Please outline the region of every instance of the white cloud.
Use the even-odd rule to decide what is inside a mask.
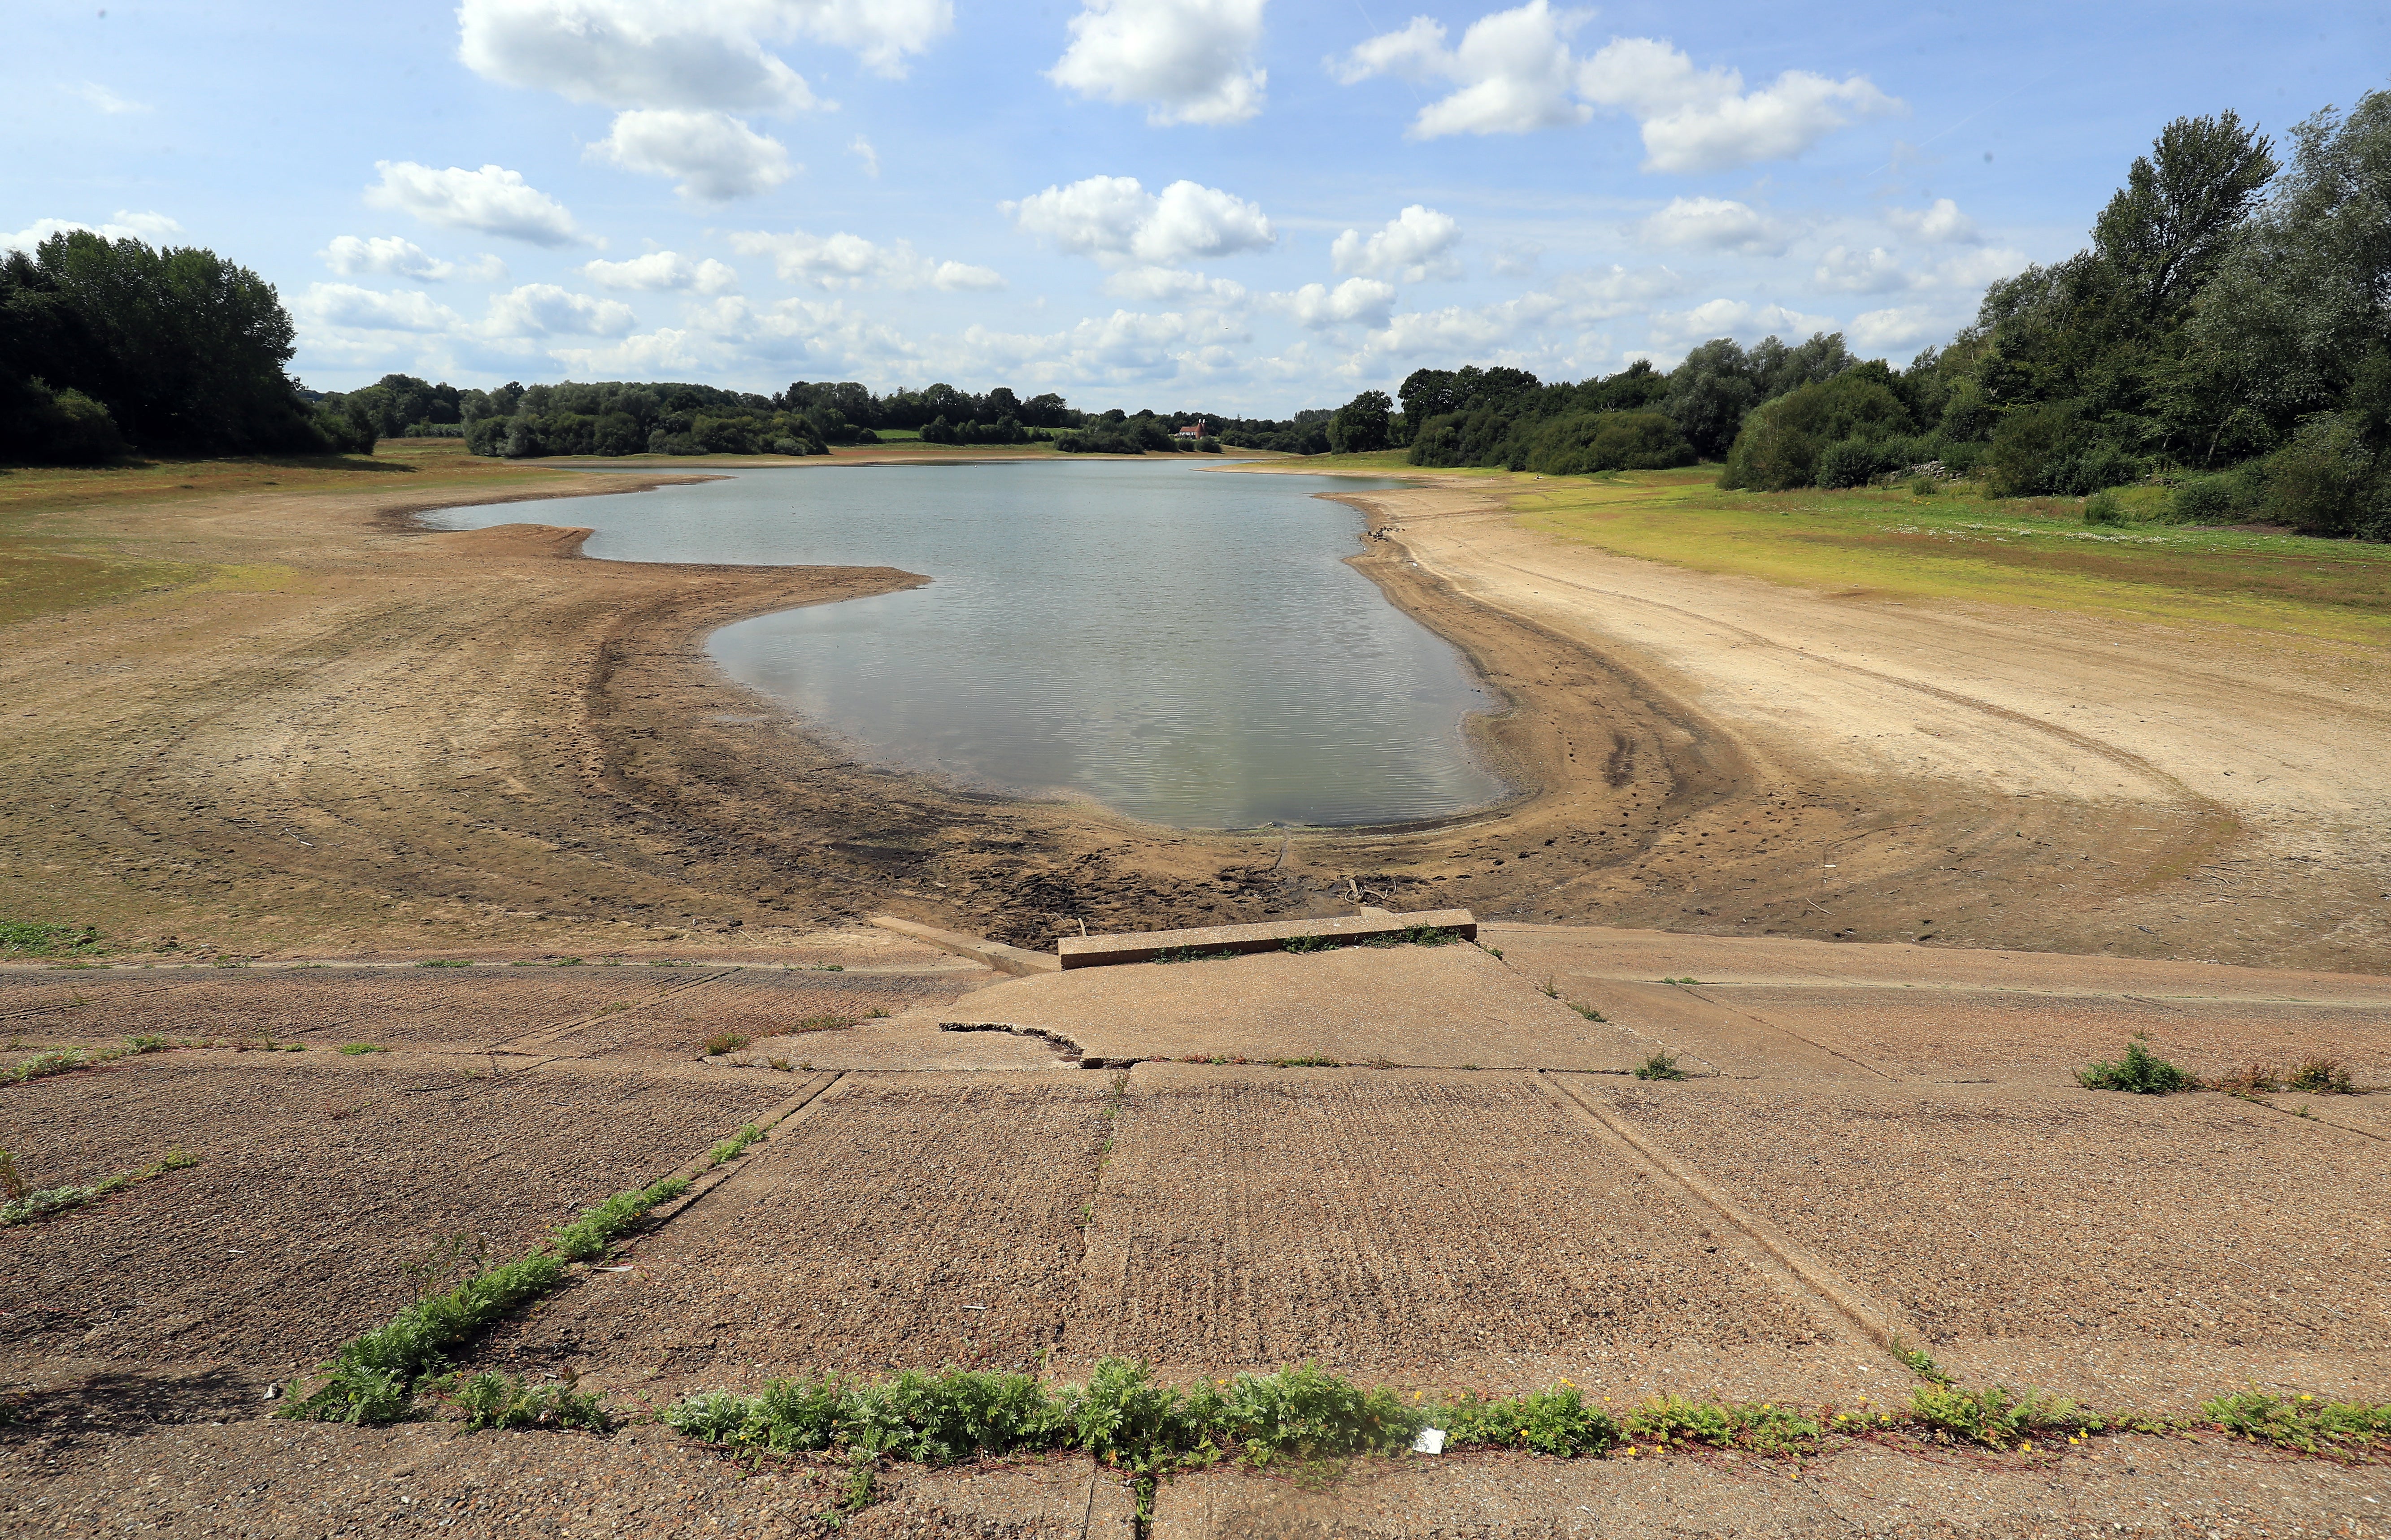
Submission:
[[[1490,263],[1493,273],[1499,276],[1527,276],[1534,272],[1545,249],[1541,243],[1530,240],[1507,242],[1496,250]]]
[[[1809,71],[1788,71],[1769,86],[1745,94],[1741,73],[1731,69],[1697,70],[1687,56],[1669,44],[1647,38],[1616,39],[1583,62],[1580,71],[1579,92],[1596,105],[1626,110],[1638,120],[1648,154],[1644,170],[1678,173],[1712,171],[1765,160],[1792,159],[1855,117],[1903,111],[1904,104],[1885,95],[1861,75],[1837,82]]]
[[[1779,255],[1785,249],[1790,237],[1777,222],[1740,201],[1702,197],[1677,198],[1642,223],[1643,238],[1659,245],[1731,250],[1752,254]]]
[[[1582,323],[1611,320],[1646,309],[1654,302],[1686,292],[1688,286],[1686,276],[1665,266],[1633,270],[1618,264],[1563,275],[1548,287],[1551,296],[1561,303],[1568,318]]]
[[[1470,307],[1452,306],[1431,311],[1408,312],[1392,314],[1382,328],[1371,332],[1365,340],[1365,351],[1374,355],[1392,358],[1409,368],[1411,360],[1467,358],[1480,363],[1506,363],[1506,345],[1530,329],[1540,330],[1569,307],[1554,293],[1532,291],[1509,301]]]
[[[457,166],[439,171],[412,161],[379,161],[381,182],[366,189],[365,199],[371,206],[400,211],[429,223],[498,236],[552,249],[586,239],[562,204],[530,186],[520,173],[491,163],[472,172]]]
[[[627,304],[576,294],[551,284],[531,284],[490,299],[483,330],[494,337],[532,337],[560,334],[618,338],[628,334],[636,324],[636,316]]]
[[[153,111],[151,105],[128,99],[96,83],[84,82],[64,88],[71,94],[80,97],[96,109],[105,114],[116,115]]]
[[[634,335],[592,347],[560,347],[549,350],[549,355],[565,365],[568,373],[587,379],[640,379],[678,378],[709,369],[713,361],[693,345],[691,331],[662,327],[654,332]]]
[[[502,281],[507,276],[506,264],[494,255],[485,254],[471,263],[460,263],[433,257],[405,238],[394,237],[360,237],[342,235],[334,238],[318,255],[333,272],[345,276],[378,273],[437,282],[459,276],[472,281]]]
[[[1150,123],[1222,125],[1248,121],[1262,109],[1267,73],[1252,58],[1260,42],[1265,0],[1085,0],[1085,8],[1068,23],[1073,41],[1048,74],[1056,83],[1092,98],[1146,106]]]
[[[849,48],[884,75],[902,75],[907,55],[919,53],[952,27],[952,0],[682,0],[665,6],[648,0],[462,0],[459,58],[484,77],[512,85],[554,91],[571,99],[621,108],[670,108],[718,111],[797,112],[822,106],[804,79],[767,45],[801,37]]]
[[[1150,265],[1121,269],[1107,276],[1104,285],[1105,291],[1119,298],[1150,303],[1233,305],[1244,301],[1248,292],[1245,287],[1232,280],[1215,278],[1197,272]]]
[[[1760,305],[1721,298],[1682,312],[1655,312],[1650,315],[1653,346],[1658,350],[1723,336],[1755,340],[1769,335],[1798,338],[1833,329],[1837,324],[1832,316],[1807,314],[1776,303]]]
[[[863,135],[858,134],[848,145],[848,150],[859,158],[867,175],[875,178],[879,177],[881,167],[880,159],[875,148]]]
[[[1824,253],[1813,277],[1822,289],[1860,293],[1887,293],[1914,287],[1919,279],[1903,268],[1894,255],[1880,247],[1860,251],[1838,245]]]
[[[1221,190],[1184,180],[1170,184],[1159,196],[1146,194],[1136,178],[1096,176],[999,205],[1023,230],[1050,239],[1062,248],[1105,261],[1168,265],[1196,258],[1216,258],[1274,245],[1277,235],[1259,206]]]
[[[1462,268],[1450,250],[1462,237],[1457,222],[1442,212],[1416,204],[1405,207],[1397,218],[1365,238],[1356,229],[1347,229],[1331,245],[1332,263],[1336,272],[1378,277],[1400,276],[1402,281],[1415,283],[1430,278],[1458,278]]]
[[[1271,297],[1299,324],[1310,330],[1357,323],[1375,328],[1386,327],[1399,292],[1393,285],[1372,278],[1352,277],[1331,289],[1319,283],[1307,284],[1291,293]]]
[[[1928,242],[1957,244],[1975,243],[1980,237],[1974,222],[1959,210],[1952,199],[1938,199],[1926,210],[1890,209],[1885,214],[1886,223],[1895,228]]]
[[[1555,10],[1545,0],[1483,16],[1467,29],[1458,47],[1447,48],[1444,26],[1427,17],[1367,40],[1329,65],[1346,84],[1378,75],[1452,82],[1458,89],[1422,108],[1406,134],[1422,139],[1457,134],[1522,133],[1587,122],[1596,107],[1625,110],[1638,121],[1647,152],[1646,171],[1679,173],[1708,171],[1794,156],[1858,116],[1903,110],[1902,105],[1856,74],[1839,82],[1808,71],[1788,71],[1770,85],[1746,93],[1740,72],[1723,67],[1699,71],[1681,49],[1649,38],[1617,38],[1585,59],[1573,57],[1570,39],[1593,13]]]
[[[1965,289],[1981,289],[1997,279],[2011,276],[2023,270],[2028,263],[2026,253],[2020,250],[1985,248],[1954,255],[1938,266],[1932,276],[1933,281],[1944,286]]]
[[[734,291],[738,286],[737,272],[713,258],[695,262],[672,250],[662,250],[620,262],[599,260],[583,264],[580,271],[601,288],[645,291],[685,290],[709,295]]]
[[[377,292],[350,284],[314,284],[292,304],[302,323],[355,330],[417,333],[439,333],[463,329],[465,323],[459,314],[420,291]]]
[[[822,237],[799,229],[782,233],[757,231],[735,232],[729,237],[733,248],[743,254],[769,256],[782,279],[813,284],[825,289],[858,289],[874,285],[901,289],[930,287],[947,290],[989,290],[1004,287],[1003,277],[992,269],[950,260],[934,263],[921,256],[906,239],[885,245],[843,231]]]
[[[161,213],[119,211],[112,221],[98,225],[53,218],[45,218],[14,234],[0,234],[0,250],[14,249],[31,251],[52,236],[79,230],[89,231],[110,239],[138,238],[157,245],[184,231],[179,222]]]
[[[1954,327],[1954,320],[1938,315],[1930,306],[1909,306],[1867,312],[1854,318],[1846,333],[1855,350],[1862,353],[1877,353],[1935,336],[1946,336]]]
[[[789,179],[793,169],[784,146],[724,112],[677,109],[639,109],[619,113],[607,138],[589,147],[588,153],[636,172],[683,178],[676,191],[696,201],[720,202],[766,191]]]

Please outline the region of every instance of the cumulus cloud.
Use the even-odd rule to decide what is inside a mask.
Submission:
[[[1775,221],[1741,201],[1703,197],[1680,198],[1642,222],[1643,237],[1653,244],[1736,250],[1751,254],[1778,254],[1785,250],[1790,234]]]
[[[679,109],[639,109],[619,113],[607,138],[589,147],[588,153],[632,171],[682,178],[677,191],[694,201],[719,202],[765,191],[789,179],[793,167],[782,145],[724,112]]]
[[[884,75],[902,75],[907,56],[923,51],[952,27],[951,0],[683,0],[662,6],[648,0],[462,0],[459,58],[475,72],[507,84],[553,91],[571,99],[610,106],[790,113],[822,106],[807,83],[769,45],[802,38],[849,48]]]
[[[95,225],[81,222],[48,218],[38,220],[21,231],[0,234],[0,250],[15,249],[30,251],[53,236],[79,230],[89,231],[110,239],[136,238],[159,245],[184,230],[178,222],[162,213],[118,211],[111,222]]]
[[[1002,276],[989,268],[950,260],[934,262],[921,256],[908,240],[882,244],[845,232],[819,237],[802,230],[734,232],[730,237],[733,249],[744,254],[770,257],[779,276],[785,280],[809,283],[826,289],[884,287],[900,289],[934,288],[946,290],[989,290],[1004,287]]]
[[[494,337],[535,337],[562,334],[599,337],[623,337],[637,324],[633,312],[624,303],[575,293],[552,284],[530,284],[490,299],[483,330]]]
[[[599,260],[583,264],[580,271],[598,286],[608,289],[652,291],[680,290],[710,295],[734,291],[738,286],[737,272],[713,258],[694,261],[672,250],[661,250],[621,262]]]
[[[1365,237],[1356,229],[1346,229],[1331,245],[1332,263],[1337,273],[1376,277],[1396,276],[1412,284],[1430,278],[1458,278],[1461,264],[1450,252],[1462,237],[1457,222],[1442,212],[1416,204],[1405,207],[1397,218]]]
[[[2026,253],[2019,250],[1984,248],[1954,255],[1944,262],[1933,272],[1933,280],[1944,286],[1963,289],[1981,289],[1997,279],[2015,275],[2028,265]]]
[[[1253,62],[1260,36],[1265,0],[1085,0],[1085,8],[1068,23],[1072,41],[1047,75],[1058,84],[1091,98],[1145,107],[1150,123],[1223,125],[1250,120],[1262,109],[1267,73]]]
[[[461,315],[420,291],[377,292],[352,284],[313,284],[292,305],[300,322],[351,330],[417,333],[439,333],[463,329],[465,323]]]
[[[1198,272],[1149,265],[1116,270],[1105,278],[1105,291],[1119,298],[1150,303],[1229,305],[1240,302],[1247,296],[1246,287],[1232,280],[1212,277]]]
[[[1919,239],[1933,243],[1970,244],[1981,239],[1974,222],[1959,210],[1952,199],[1938,199],[1926,210],[1891,209],[1884,215],[1887,224]]]
[[[1547,287],[1568,318],[1582,323],[1607,321],[1644,310],[1657,301],[1684,293],[1688,286],[1686,276],[1665,266],[1632,270],[1617,263],[1605,268],[1583,270],[1563,275]]]
[[[1185,180],[1171,183],[1158,196],[1146,193],[1136,178],[1096,176],[999,206],[1021,229],[1048,239],[1063,249],[1109,262],[1170,265],[1196,258],[1219,258],[1275,244],[1276,233],[1260,207],[1227,192]]]
[[[318,255],[333,272],[345,276],[377,273],[436,282],[457,277],[476,281],[502,281],[507,276],[506,266],[497,256],[486,254],[472,262],[461,263],[435,258],[402,237],[336,237]]]
[[[1331,289],[1320,283],[1308,284],[1288,294],[1272,296],[1300,326],[1315,330],[1340,325],[1360,324],[1376,328],[1387,326],[1398,291],[1393,285],[1368,277],[1352,277]]]
[[[1788,71],[1767,86],[1746,92],[1740,72],[1728,68],[1700,69],[1674,45],[1648,38],[1618,38],[1583,59],[1573,55],[1570,39],[1592,13],[1555,10],[1545,0],[1482,17],[1468,28],[1457,47],[1448,47],[1445,27],[1428,18],[1416,18],[1402,30],[1372,37],[1329,64],[1346,84],[1380,75],[1452,83],[1457,89],[1422,108],[1407,133],[1422,139],[1458,134],[1519,133],[1584,122],[1596,108],[1625,111],[1638,122],[1647,152],[1644,170],[1676,173],[1700,172],[1794,157],[1856,117],[1903,110],[1902,105],[1858,74],[1838,81],[1808,71]]]
[[[1846,329],[1850,343],[1861,353],[1875,353],[1945,335],[1954,329],[1955,318],[1939,316],[1933,309],[1923,305],[1882,309],[1860,314]]]
[[[1657,350],[1722,336],[1755,340],[1767,335],[1801,337],[1835,328],[1836,323],[1832,316],[1807,314],[1778,304],[1759,304],[1720,298],[1682,312],[1658,312],[1651,314],[1652,343]]]
[[[562,204],[529,186],[519,173],[490,163],[474,172],[454,166],[439,171],[412,161],[376,162],[382,180],[366,190],[366,201],[371,206],[399,211],[429,223],[498,236],[551,248],[579,243],[586,239]]]
[[[1881,246],[1860,251],[1838,245],[1824,253],[1813,277],[1821,289],[1859,293],[1884,293],[1910,288],[1919,280]]]

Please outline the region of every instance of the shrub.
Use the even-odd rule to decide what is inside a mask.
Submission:
[[[2311,1057],[2296,1064],[2285,1080],[2286,1089],[2317,1094],[2356,1094],[2357,1088],[2352,1072],[2346,1062],[2331,1057]]]
[[[1687,1072],[1680,1068],[1674,1055],[1663,1051],[1656,1052],[1634,1069],[1634,1077],[1642,1080],[1679,1081],[1688,1078]]]
[[[1910,435],[1916,427],[1881,365],[1862,365],[1822,381],[1800,387],[1751,411],[1736,438],[1718,484],[1723,487],[1778,491],[1818,484],[1821,458],[1829,446],[1855,439],[1872,443]]]
[[[1588,1405],[1576,1388],[1564,1386],[1549,1392],[1492,1401],[1467,1399],[1439,1409],[1434,1415],[1454,1442],[1529,1450],[1561,1457],[1601,1453],[1623,1442],[1620,1423],[1602,1407]]]
[[[2087,495],[2134,481],[2142,475],[2141,464],[2113,444],[2100,442],[2048,468],[2046,491],[2061,495]]]
[[[2232,483],[2224,476],[2203,476],[2187,481],[2174,490],[2169,501],[2168,516],[2173,521],[2193,523],[2218,523],[2231,519],[2236,512]]]
[[[1827,446],[1818,458],[1817,485],[1829,490],[1864,485],[1881,470],[1892,468],[1877,446],[1861,438],[1841,440]]]
[[[2087,498],[2084,511],[2084,521],[2088,525],[2119,525],[2126,521],[2122,506],[2113,493],[2103,491]]]
[[[569,1385],[527,1386],[520,1380],[492,1370],[464,1380],[454,1391],[453,1404],[466,1414],[467,1431],[509,1430],[536,1427],[575,1428],[604,1433],[612,1427],[612,1418],[599,1393],[579,1392]]]
[[[2096,1062],[2076,1073],[2079,1084],[2087,1088],[2141,1094],[2165,1094],[2199,1088],[2198,1077],[2150,1053],[2143,1038],[2139,1035],[2128,1043],[2124,1059],[2115,1062]]]
[[[2307,534],[2329,536],[2361,535],[2378,540],[2391,534],[2391,477],[2385,475],[2355,415],[2319,414],[2302,424],[2291,443],[2268,458],[2266,505],[2268,516]]]
[[[1658,412],[1609,411],[1568,414],[1545,421],[1535,429],[1525,452],[1524,468],[1542,474],[1573,475],[1673,468],[1695,464],[1696,451],[1671,418]]]

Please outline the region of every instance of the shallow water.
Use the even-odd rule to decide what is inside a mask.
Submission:
[[[1450,815],[1499,799],[1503,784],[1470,755],[1461,720],[1492,705],[1454,648],[1396,609],[1342,558],[1360,549],[1361,514],[1312,494],[1399,486],[1377,479],[1218,474],[1178,460],[756,468],[723,481],[610,498],[518,503],[424,516],[449,529],[525,521],[595,528],[589,556],[633,560],[894,565],[935,579],[919,590],[770,614],[716,632],[709,651],[734,678],[774,696],[870,762],[935,771],[980,789],[1031,795],[1083,795],[1143,821],[1194,828],[1386,823]]]

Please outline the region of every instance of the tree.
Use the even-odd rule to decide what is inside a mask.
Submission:
[[[2151,317],[2172,317],[2182,311],[2221,262],[2231,237],[2279,170],[2270,143],[2229,110],[2215,118],[2178,118],[2162,131],[2150,156],[2137,158],[2129,169],[2127,185],[2114,194],[2095,225],[2093,251],[2117,270],[2125,289]]]
[[[1336,411],[1327,427],[1327,438],[1332,452],[1343,454],[1364,453],[1386,449],[1389,443],[1392,403],[1385,391],[1364,391]]]

